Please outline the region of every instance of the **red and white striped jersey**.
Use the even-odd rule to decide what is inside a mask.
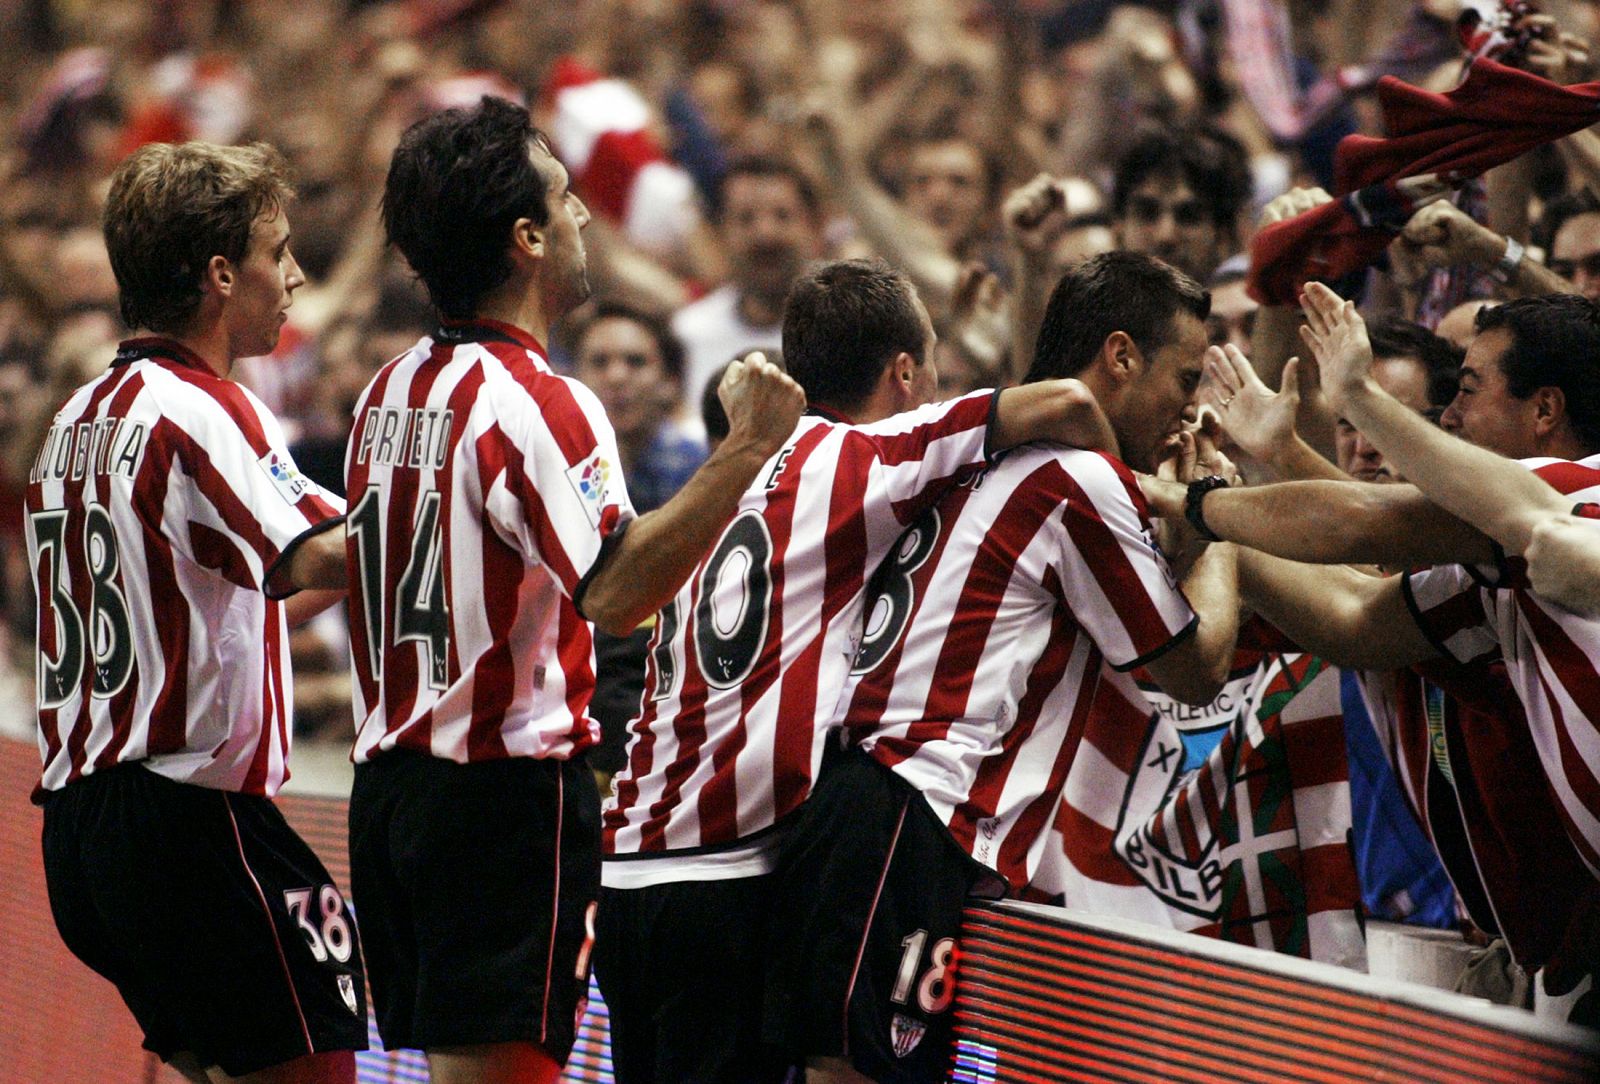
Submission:
[[[863,644],[856,658],[854,686],[837,715],[852,740],[919,790],[958,844],[1020,891],[1035,871],[1105,663],[1122,672],[1138,667],[1171,647],[1197,620],[1151,535],[1143,496],[1126,466],[1100,453],[1033,446],[1014,451],[995,466],[948,494],[916,523],[875,576]]]
[[[298,473],[276,419],[250,391],[215,374],[201,358],[169,339],[127,340],[105,374],[76,391],[58,412],[28,479],[26,536],[37,599],[37,703],[45,790],[55,790],[98,769],[136,760],[174,781],[271,797],[286,779],[293,697],[286,623],[280,603],[266,593],[283,558],[303,536],[338,522],[343,503]]]
[[[1406,601],[1419,627],[1441,653],[1464,664],[1491,657],[1497,652],[1503,656],[1514,688],[1525,709],[1535,745],[1575,846],[1589,867],[1600,876],[1600,620],[1580,617],[1537,596],[1527,586],[1524,561],[1516,557],[1496,576],[1455,564],[1407,574],[1403,582]],[[1600,454],[1578,461],[1535,459],[1521,461],[1557,489],[1583,503],[1600,499]]]
[[[604,541],[634,517],[620,473],[614,434],[597,399],[578,382],[552,373],[536,340],[509,324],[449,324],[382,368],[359,400],[347,458],[348,544],[357,763],[396,747],[463,763],[519,756],[564,759],[598,741],[598,727],[587,713],[595,682],[592,631],[573,603],[582,579],[596,566]]]
[[[769,870],[775,839],[750,840],[797,808],[810,791],[827,729],[859,643],[867,577],[891,550],[902,530],[970,469],[983,465],[996,393],[984,391],[859,427],[812,412],[742,496],[737,515],[672,603],[662,610],[651,647],[641,714],[632,723],[627,767],[618,775],[603,817],[605,854],[636,859],[678,853],[654,862],[607,861],[603,881],[610,887],[637,887],[658,881],[746,876]],[[705,860],[682,852],[717,851]]]

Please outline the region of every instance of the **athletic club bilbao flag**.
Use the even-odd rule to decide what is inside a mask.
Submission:
[[[1262,229],[1252,242],[1248,292],[1262,304],[1293,305],[1307,280],[1334,281],[1376,261],[1415,210],[1450,193],[1458,185],[1543,144],[1600,122],[1600,82],[1564,86],[1488,59],[1474,60],[1464,83],[1446,94],[1429,92],[1388,76],[1379,82],[1377,93],[1388,135],[1384,139],[1355,134],[1341,140],[1335,154],[1334,201]]]
[[[1127,676],[1106,673],[1064,789],[1048,861],[1032,887],[1073,909],[1115,915],[1365,971],[1365,947],[1356,916],[1360,890],[1348,841],[1351,813],[1338,671],[1307,654],[1272,654],[1265,655],[1227,726],[1202,757],[1191,739],[1207,730],[1186,728],[1181,714],[1158,708]]]
[[[574,189],[591,210],[620,225],[631,242],[652,254],[665,254],[680,245],[701,221],[692,178],[670,160],[649,127],[651,112],[645,99],[624,80],[606,77],[574,57],[564,56],[556,62],[541,96],[548,113],[546,129],[557,155],[570,171]]]

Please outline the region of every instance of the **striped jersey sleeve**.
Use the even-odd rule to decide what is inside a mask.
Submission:
[[[270,796],[286,778],[293,697],[283,608],[270,596],[289,587],[277,573],[298,540],[338,523],[343,503],[300,474],[269,411],[245,389],[215,375],[202,360],[168,339],[140,339],[124,343],[110,371],[75,394],[57,416],[29,474],[27,536],[38,599],[38,704],[44,789],[57,789],[100,768],[136,760],[177,781]]]
[[[539,344],[512,326],[487,323],[445,327],[381,369],[359,401],[345,470],[351,507],[347,531],[347,565],[351,589],[357,763],[399,747],[462,763],[521,756],[565,758],[598,740],[588,707],[594,684],[593,633],[573,602],[608,539],[632,518],[612,432],[597,401],[584,387],[549,370]]]
[[[875,580],[863,646],[840,718],[853,740],[920,790],[959,844],[1019,888],[1032,878],[1099,679],[1102,658],[1125,671],[1162,654],[1191,629],[1196,619],[1152,538],[1139,491],[1125,465],[1099,453],[1032,448],[1015,451],[970,483],[951,492],[907,533]]]

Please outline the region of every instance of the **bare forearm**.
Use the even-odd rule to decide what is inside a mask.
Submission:
[[[284,608],[287,621],[291,628],[297,628],[346,598],[347,592],[343,587],[336,589],[303,590],[284,601]]]
[[[1197,616],[1198,623],[1190,641],[1174,650],[1174,661],[1179,672],[1156,673],[1165,692],[1183,702],[1196,705],[1209,704],[1221,690],[1231,669],[1235,653],[1240,614],[1237,572],[1237,548],[1227,544],[1211,544],[1195,559],[1182,583],[1182,588]]]
[[[1542,519],[1566,511],[1571,503],[1536,475],[1515,462],[1443,432],[1367,380],[1345,398],[1345,415],[1382,451],[1389,462],[1433,502],[1471,524],[1501,544],[1510,553],[1521,554],[1527,546],[1533,526]]]
[[[748,445],[735,445],[731,438],[720,447],[673,498],[660,508],[641,516],[629,526],[620,543],[590,583],[581,600],[584,614],[605,632],[625,636],[672,599],[716,541],[737,509],[741,496],[765,466],[768,455]]]
[[[1338,467],[1318,453],[1296,434],[1265,460],[1281,480],[1345,480],[1349,478]]]
[[[1338,565],[1312,567],[1251,550],[1241,550],[1238,559],[1239,591],[1248,605],[1302,648],[1337,665],[1367,669],[1391,669],[1432,657],[1433,651],[1413,623],[1396,609],[1395,583]]]
[[[1295,561],[1311,563],[1365,563],[1401,567],[1447,563],[1475,563],[1491,560],[1494,554],[1488,537],[1420,496],[1412,487],[1325,480],[1312,480],[1216,490],[1205,497],[1202,510],[1207,527],[1220,538]],[[1183,516],[1186,486],[1145,477],[1140,482],[1155,515]]]

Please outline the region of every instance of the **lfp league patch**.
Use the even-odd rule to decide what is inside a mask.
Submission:
[[[311,489],[311,481],[299,471],[293,460],[275,450],[270,450],[266,455],[257,460],[258,464],[268,477],[279,494],[291,505],[295,504]]]
[[[598,449],[589,458],[565,470],[566,476],[575,491],[592,527],[598,528],[601,521],[601,512],[609,500],[610,482],[613,476],[613,467]]]

